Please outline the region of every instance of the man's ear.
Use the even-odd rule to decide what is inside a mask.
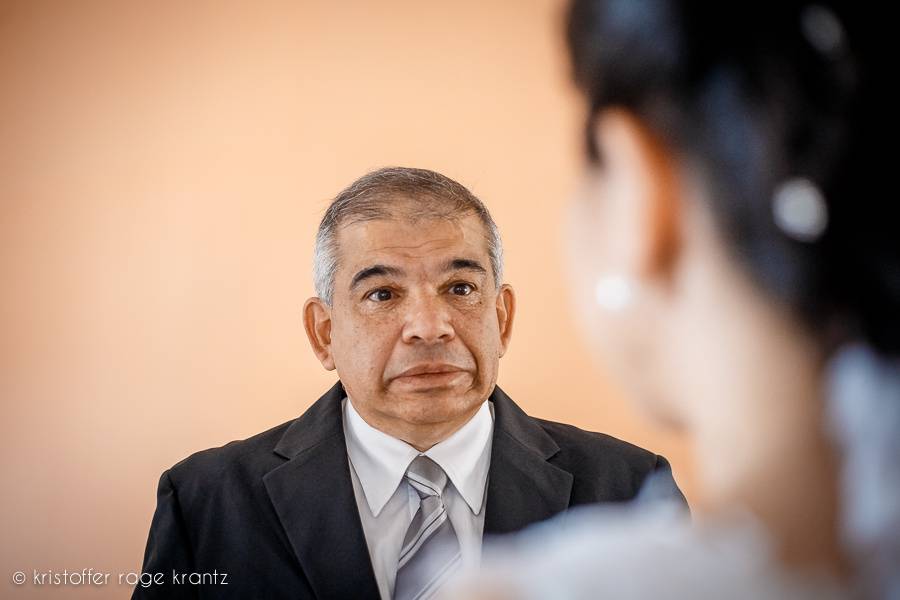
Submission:
[[[311,346],[314,353],[327,371],[335,370],[335,364],[331,350],[331,308],[317,296],[307,299],[303,307],[303,323]]]
[[[512,329],[515,313],[515,296],[513,288],[508,284],[503,284],[498,292],[496,302],[496,307],[500,336],[500,357],[504,355],[508,347],[512,333]]]
[[[678,169],[672,152],[647,126],[629,111],[622,109],[607,109],[599,115],[595,132],[604,174],[615,182],[611,189],[619,211],[617,222],[627,228],[620,237],[621,247],[615,249],[617,260],[624,261],[624,271],[632,276],[668,279],[680,249],[679,233],[683,209],[680,200],[681,189]]]

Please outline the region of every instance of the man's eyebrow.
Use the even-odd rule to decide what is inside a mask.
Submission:
[[[486,268],[480,264],[477,260],[460,258],[456,258],[448,261],[443,267],[442,272],[461,270],[467,270],[474,271],[479,273],[486,274],[487,272]]]
[[[350,284],[350,289],[353,289],[366,279],[378,276],[401,276],[405,274],[403,270],[399,268],[387,265],[377,264],[365,268],[357,272],[353,277]]]

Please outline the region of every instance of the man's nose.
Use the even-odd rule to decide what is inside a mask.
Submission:
[[[430,344],[449,341],[453,339],[455,334],[447,308],[439,297],[428,294],[410,296],[407,305],[407,312],[404,324],[402,337],[405,343],[426,343]]]

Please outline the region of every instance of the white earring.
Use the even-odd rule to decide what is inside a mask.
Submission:
[[[612,312],[621,311],[631,304],[633,300],[635,286],[632,279],[621,275],[611,275],[602,277],[595,283],[595,300],[602,309]]]
[[[787,235],[801,242],[813,242],[822,236],[828,224],[828,210],[826,201],[818,187],[811,181],[805,178],[795,177],[784,182],[776,187],[772,203],[773,214],[776,225]]]

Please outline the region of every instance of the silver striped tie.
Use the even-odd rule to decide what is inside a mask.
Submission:
[[[432,596],[460,566],[460,546],[442,499],[442,494],[447,483],[447,477],[442,468],[426,456],[419,456],[411,462],[406,474],[406,480],[420,496],[420,506],[407,531],[400,555],[393,600],[423,600]]]

